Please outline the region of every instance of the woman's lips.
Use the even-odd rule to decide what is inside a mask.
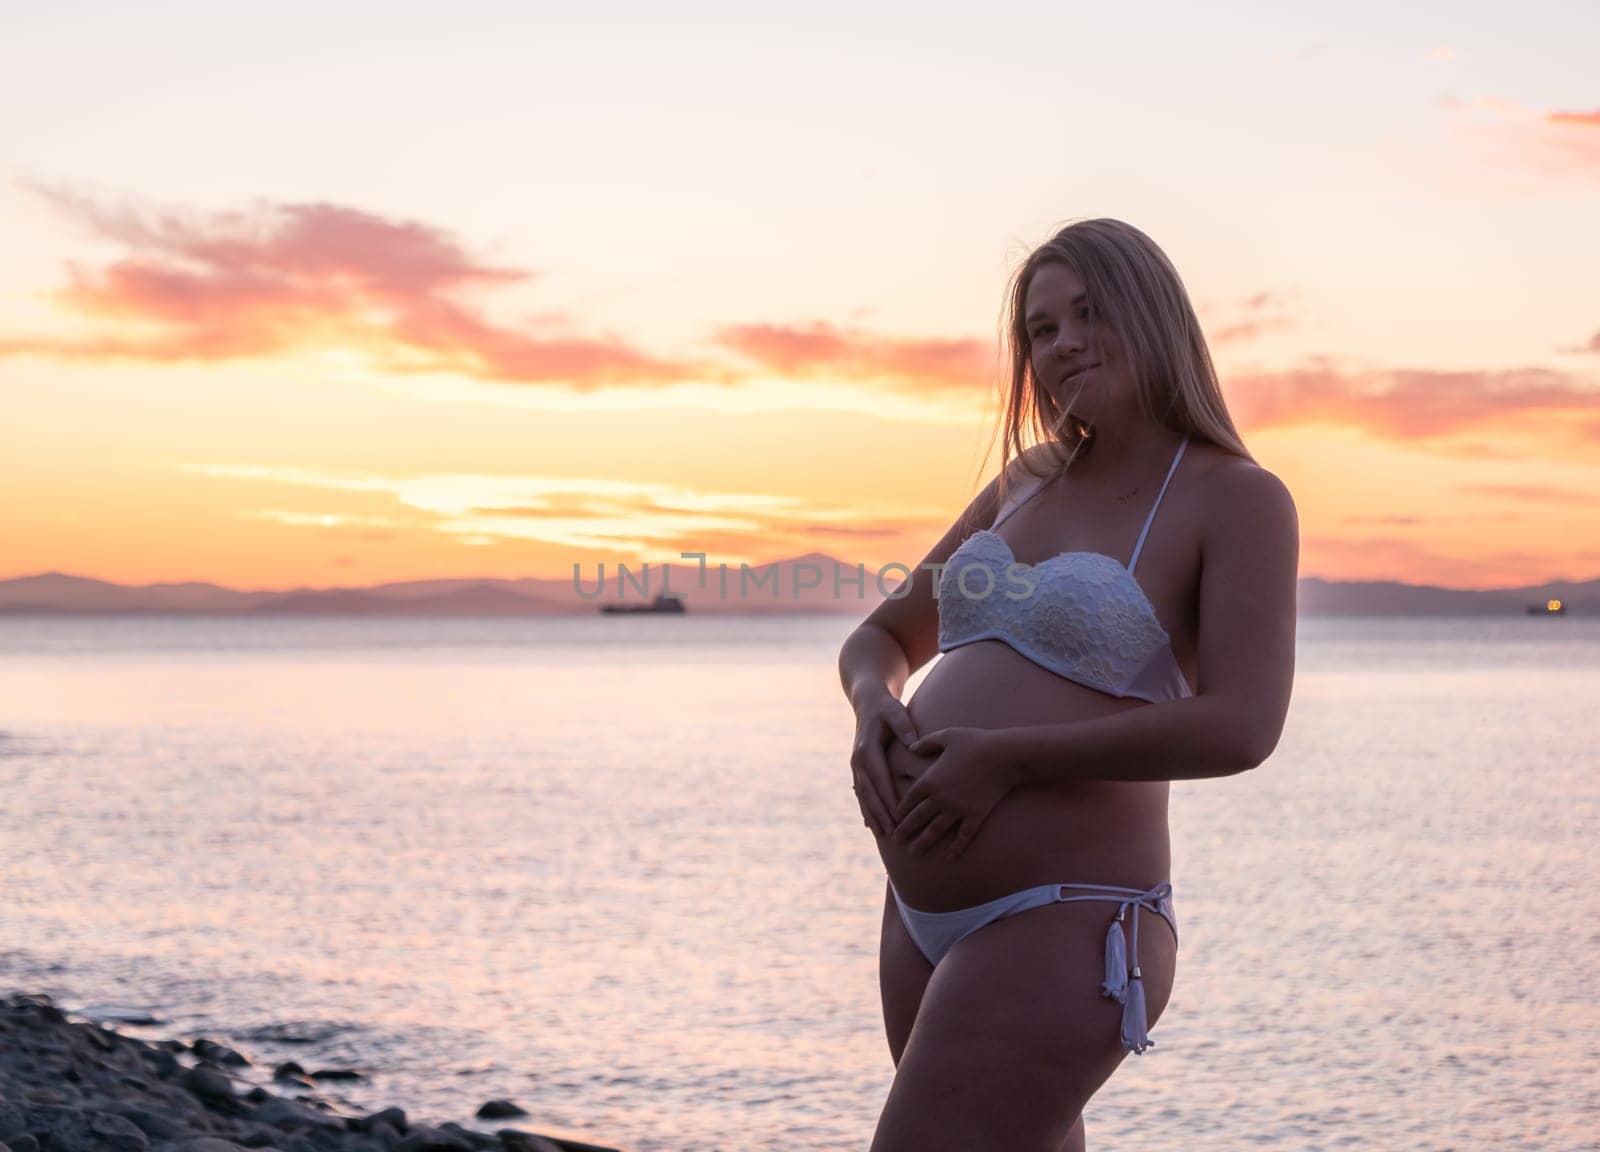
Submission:
[[[1083,366],[1073,372],[1062,378],[1062,383],[1067,383],[1077,379],[1089,371],[1101,366],[1097,363]]]

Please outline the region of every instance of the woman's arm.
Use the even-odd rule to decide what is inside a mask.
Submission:
[[[858,706],[863,695],[885,691],[898,700],[911,673],[907,655],[896,638],[878,624],[868,621],[855,628],[845,641],[839,653],[839,667],[841,683],[852,704]]]
[[[1287,715],[1294,672],[1299,525],[1293,499],[1278,477],[1243,461],[1215,472],[1216,490],[1207,496],[1221,512],[1203,538],[1198,641],[1199,695],[1080,722],[1004,729],[994,734],[996,750],[1013,785],[1050,784],[1089,779],[1135,781],[1207,778],[1236,774],[1261,764],[1276,747]]]

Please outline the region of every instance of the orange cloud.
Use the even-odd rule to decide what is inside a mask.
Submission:
[[[1600,111],[1537,111],[1495,98],[1481,98],[1459,109],[1464,118],[1458,124],[1477,153],[1484,178],[1493,177],[1501,188],[1525,190],[1541,188],[1551,180],[1588,182],[1600,176]],[[1537,179],[1530,185],[1529,175]]]
[[[1586,505],[1600,503],[1600,496],[1593,492],[1547,485],[1529,485],[1481,483],[1460,486],[1462,491],[1514,500],[1545,504]]]
[[[261,204],[247,210],[207,214],[108,207],[60,190],[35,187],[34,191],[97,236],[125,248],[125,256],[97,269],[72,268],[69,285],[58,294],[63,305],[103,327],[81,338],[0,339],[0,355],[40,355],[68,359],[219,360],[280,355],[303,347],[360,349],[381,369],[398,372],[445,371],[503,383],[560,383],[581,390],[620,383],[653,385],[707,377],[706,367],[658,359],[617,341],[515,330],[492,324],[464,298],[475,291],[531,280],[530,273],[480,262],[443,230],[327,203]]]
[[[974,339],[897,340],[858,329],[843,329],[826,322],[815,322],[808,325],[738,325],[721,328],[712,339],[765,369],[789,378],[826,378],[831,380],[880,382],[904,388],[993,389],[996,381],[997,352],[994,345]]]
[[[1554,111],[1546,114],[1545,119],[1548,123],[1556,125],[1572,125],[1600,129],[1600,110],[1580,112]]]
[[[1403,369],[1347,371],[1320,359],[1298,369],[1233,375],[1223,383],[1231,410],[1242,425],[1259,428],[1325,423],[1355,427],[1381,438],[1397,441],[1423,440],[1464,433],[1503,432],[1508,424],[1555,416],[1567,425],[1566,432],[1584,442],[1600,441],[1600,390],[1568,374],[1540,368],[1487,371],[1447,371]],[[1574,425],[1571,417],[1585,418]]]

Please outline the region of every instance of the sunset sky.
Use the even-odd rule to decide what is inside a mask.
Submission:
[[[764,5],[92,5],[67,2],[13,12],[0,46],[0,401],[0,579],[54,570],[125,583],[202,580],[243,588],[357,585],[419,578],[553,576],[696,550],[732,564],[824,551],[847,560],[916,562],[993,471],[1000,315],[1006,279],[1030,248],[1072,218],[1114,215],[1150,233],[1184,274],[1248,447],[1292,489],[1301,511],[1302,575],[1488,587],[1600,575],[1600,5],[1231,5],[1224,19],[1193,6],[840,4]]]

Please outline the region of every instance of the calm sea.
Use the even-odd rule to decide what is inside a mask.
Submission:
[[[876,938],[885,877],[848,785],[852,717],[836,683],[835,654],[853,619],[598,618],[515,621],[0,619],[0,989],[51,992],[67,1010],[143,1006],[165,1021],[148,1035],[202,1034],[234,1043],[259,1063],[357,1066],[367,1078],[341,1093],[354,1106],[400,1104],[422,1119],[467,1121],[487,1098],[511,1097],[533,1113],[523,1125],[638,1150],[834,1150],[866,1147],[893,1074],[876,1001]],[[1600,621],[1573,619],[1303,620],[1295,701],[1283,740],[1268,764],[1237,778],[1174,785],[1174,880],[1182,937],[1177,989],[1148,1055],[1128,1059],[1088,1112],[1091,1146],[1137,1149],[1595,1149],[1600,1120],[1596,835],[1600,828]]]

